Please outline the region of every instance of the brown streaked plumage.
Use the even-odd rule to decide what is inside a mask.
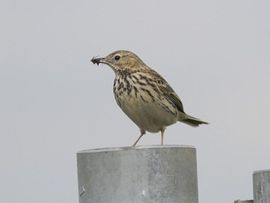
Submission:
[[[92,62],[98,65],[101,63],[106,64],[112,68],[116,75],[114,81],[113,90],[117,103],[125,113],[140,129],[141,134],[140,135],[133,145],[134,147],[140,139],[145,133],[147,131],[155,133],[161,131],[161,143],[163,146],[163,139],[165,128],[179,121],[194,127],[198,126],[201,124],[208,124],[208,123],[185,113],[182,103],[177,95],[164,78],[155,71],[149,67],[135,54],[129,51],[121,50],[120,51],[116,51],[103,58],[92,58]]]

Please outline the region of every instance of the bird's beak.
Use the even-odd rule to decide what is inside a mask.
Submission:
[[[95,64],[99,65],[99,63],[106,63],[106,62],[105,58],[97,58],[93,57],[91,60],[92,63]]]

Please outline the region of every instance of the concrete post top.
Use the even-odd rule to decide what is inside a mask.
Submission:
[[[145,145],[147,146],[143,146],[129,147],[131,146],[122,147],[104,148],[100,148],[92,149],[82,150],[76,153],[78,154],[91,153],[108,152],[112,152],[132,150],[139,150],[152,149],[156,150],[157,149],[180,149],[178,148],[185,149],[194,149],[195,151],[195,147],[194,146],[186,145]]]
[[[270,173],[270,169],[266,169],[264,170],[258,170],[253,172],[253,175],[265,173]]]
[[[84,150],[77,153],[79,203],[99,202],[122,203],[132,202],[151,203],[175,202],[180,203],[198,203],[197,165],[196,158],[196,150],[193,146],[179,145],[153,145],[149,146],[126,147],[104,148]]]

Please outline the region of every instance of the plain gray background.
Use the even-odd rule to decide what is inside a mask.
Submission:
[[[77,186],[76,152],[82,149],[125,146],[131,145],[138,136],[139,130],[124,114],[115,102],[112,91],[114,72],[107,66],[96,66],[90,63],[92,56],[104,56],[117,49],[126,49],[134,52],[142,58],[144,62],[164,76],[182,99],[186,112],[210,122],[212,125],[193,128],[180,123],[168,127],[165,136],[165,144],[185,144],[197,147],[200,203],[227,203],[237,199],[252,199],[252,174],[253,170],[270,168],[269,156],[270,152],[269,124],[270,104],[269,88],[270,84],[270,2],[250,0],[202,1],[118,1],[70,1],[1,0],[0,5],[0,125],[0,162],[0,203],[78,203]],[[146,134],[139,145],[159,144],[160,138],[158,134]]]

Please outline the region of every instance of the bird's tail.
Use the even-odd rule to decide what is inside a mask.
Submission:
[[[199,119],[186,114],[185,118],[180,120],[178,121],[180,121],[191,126],[196,127],[200,125],[201,124],[208,124],[208,122],[203,121]]]

